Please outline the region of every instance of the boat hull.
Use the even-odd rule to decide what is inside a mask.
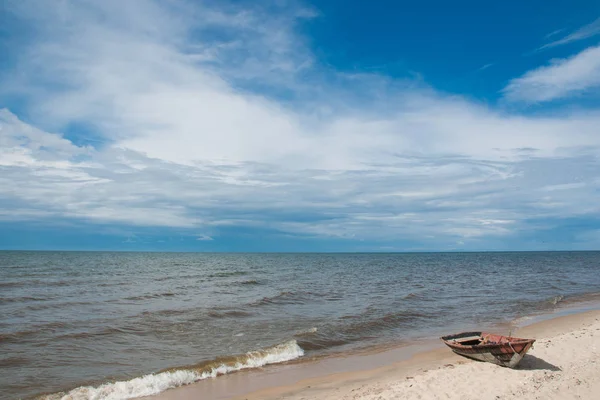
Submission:
[[[477,360],[493,363],[504,367],[515,368],[532,346],[535,340],[509,337],[481,332],[467,332],[459,334],[446,336],[441,338],[447,346],[451,348],[457,354]]]

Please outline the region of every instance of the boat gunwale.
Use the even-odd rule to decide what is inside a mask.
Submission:
[[[454,334],[445,335],[440,338],[444,343],[450,347],[465,348],[480,348],[482,349],[496,347],[510,347],[513,345],[529,344],[529,343],[533,344],[537,339],[515,338],[517,337],[499,335],[491,334],[486,332],[478,331],[473,332],[462,332]],[[460,343],[451,341],[454,340],[459,339],[462,334],[464,337],[468,337],[467,334],[474,334],[471,336],[477,336],[492,335],[507,338],[507,342],[501,343],[490,343],[470,345],[464,345]],[[454,339],[451,337],[455,337]]]

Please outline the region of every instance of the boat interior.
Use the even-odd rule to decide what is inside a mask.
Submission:
[[[508,341],[508,338],[498,335],[486,334],[482,332],[467,332],[459,334],[442,337],[442,339],[452,344],[466,346],[473,346],[491,344],[495,344],[502,343]]]
[[[462,345],[467,346],[479,345],[484,344],[484,338],[480,336],[474,337],[476,336],[472,336],[470,337],[462,338],[453,340],[454,343]]]

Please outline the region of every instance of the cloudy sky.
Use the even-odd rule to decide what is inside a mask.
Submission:
[[[322,1],[63,0],[3,0],[0,11],[0,248],[231,251],[435,251],[600,249],[600,2],[508,1],[486,5],[472,1]]]

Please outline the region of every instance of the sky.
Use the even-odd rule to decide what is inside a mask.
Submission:
[[[187,251],[439,251],[600,250],[600,1],[584,1],[422,2],[326,0],[319,1],[65,0],[4,0],[0,6],[0,249]]]

